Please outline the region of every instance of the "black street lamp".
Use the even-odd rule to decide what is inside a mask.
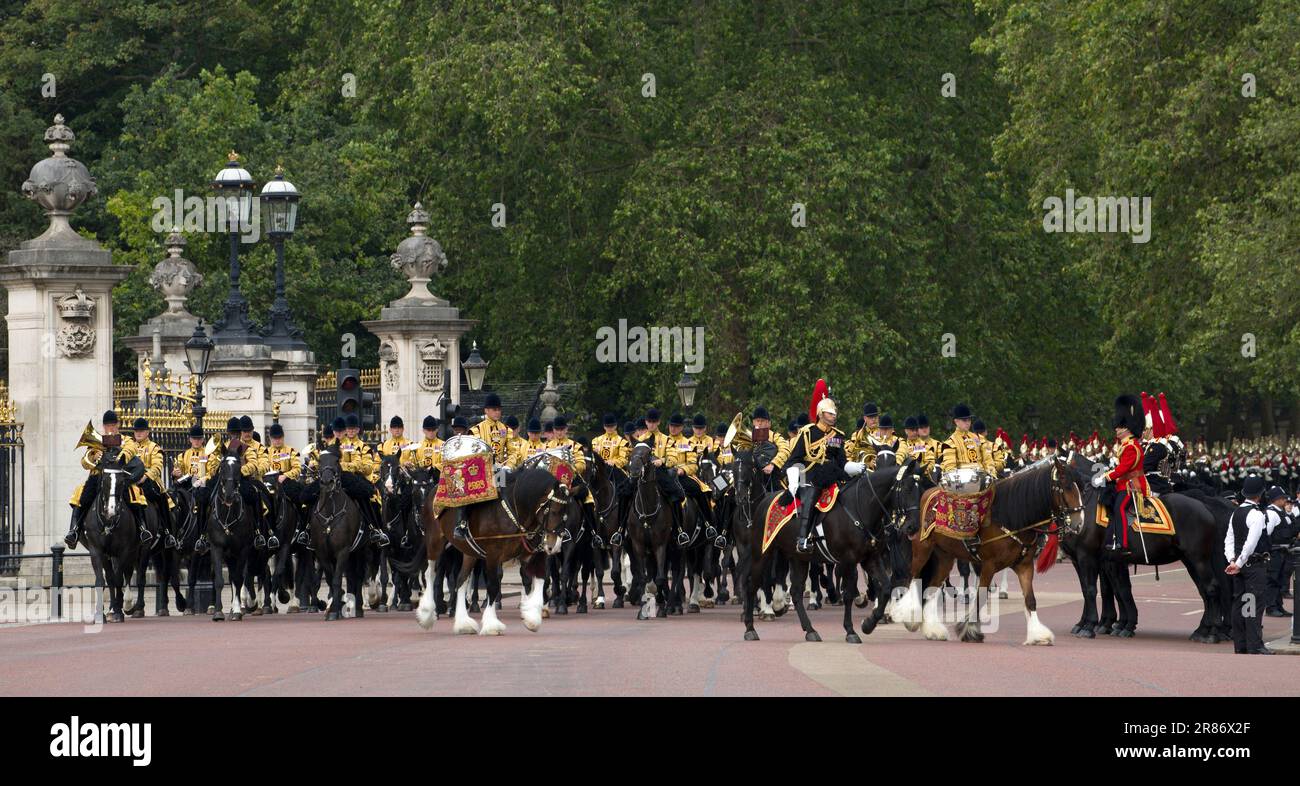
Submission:
[[[303,341],[301,329],[293,323],[285,292],[285,280],[284,241],[295,232],[298,203],[301,196],[292,183],[284,179],[282,166],[277,165],[274,176],[263,188],[260,194],[266,231],[274,245],[276,258],[275,277],[275,297],[270,313],[270,322],[262,333],[268,346],[281,350],[307,350],[307,344]]]
[[[465,372],[469,389],[476,392],[481,390],[489,363],[480,356],[476,340],[473,344],[471,353],[467,359],[460,364]]]
[[[688,408],[692,407],[698,384],[685,368],[683,373],[676,384],[680,400],[684,408]]]
[[[223,306],[223,315],[214,325],[213,341],[219,344],[258,343],[255,324],[248,317],[248,304],[240,290],[240,272],[239,253],[240,233],[250,226],[254,196],[254,183],[249,173],[239,165],[238,155],[232,150],[228,155],[228,163],[215,177],[211,185],[217,196],[224,201],[224,216],[230,244],[230,290]]]
[[[203,419],[206,411],[203,405],[203,384],[207,373],[214,342],[206,335],[201,318],[196,325],[194,332],[185,345],[185,351],[188,365],[191,371],[198,379],[195,391],[195,400],[193,408],[193,415],[197,425],[202,426]]]

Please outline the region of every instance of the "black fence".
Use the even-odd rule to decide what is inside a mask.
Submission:
[[[0,384],[0,481],[0,575],[17,573],[20,560],[14,555],[21,555],[25,544],[25,477],[23,424],[16,420],[16,407],[8,398],[7,390]]]

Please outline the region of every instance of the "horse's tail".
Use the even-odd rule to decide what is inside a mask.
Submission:
[[[1046,544],[1040,552],[1036,562],[1036,569],[1037,573],[1044,573],[1052,567],[1057,561],[1059,542],[1059,535],[1055,532],[1051,532],[1048,537]]]
[[[396,571],[404,575],[413,576],[423,572],[428,564],[428,560],[427,549],[422,539],[416,551],[416,552],[409,561],[401,561],[389,558],[391,564]]]

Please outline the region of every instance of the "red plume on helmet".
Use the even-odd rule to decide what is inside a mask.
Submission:
[[[809,407],[809,420],[814,423],[817,422],[817,407],[821,400],[825,398],[829,395],[829,388],[825,380],[819,378],[814,387]]]
[[[1168,436],[1177,433],[1177,426],[1172,416],[1165,394],[1162,391],[1159,395],[1159,408],[1163,425],[1163,436]]]
[[[1156,400],[1144,391],[1140,393],[1145,422],[1145,428],[1150,428],[1153,432],[1153,436],[1159,436],[1154,433],[1158,430],[1158,415],[1154,412],[1156,405]],[[1140,433],[1133,436],[1139,437]]]

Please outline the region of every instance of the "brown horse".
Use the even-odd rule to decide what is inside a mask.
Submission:
[[[468,508],[469,539],[454,535],[456,516],[453,508],[435,508],[434,497],[427,498],[420,512],[424,531],[427,560],[425,587],[417,611],[417,621],[424,630],[430,630],[438,616],[435,603],[434,567],[449,544],[464,555],[456,580],[457,588],[468,581],[478,560],[484,560],[488,600],[483,607],[481,628],[467,613],[465,591],[456,591],[455,633],[503,634],[505,626],[497,617],[495,603],[501,596],[501,565],[512,559],[520,559],[522,573],[532,579],[532,586],[521,601],[521,615],[526,628],[533,631],[540,629],[546,571],[545,554],[558,554],[562,543],[558,534],[567,521],[580,515],[576,501],[570,497],[567,487],[546,469],[523,469],[512,476],[498,499],[474,504]]]
[[[1075,532],[1083,525],[1082,494],[1067,460],[1059,455],[995,482],[992,507],[978,530],[978,546],[972,552],[962,540],[931,531],[921,540],[915,531],[907,533],[912,539],[911,582],[906,592],[895,600],[893,614],[911,632],[920,628],[927,639],[947,640],[947,627],[939,618],[940,587],[951,572],[955,559],[973,563],[980,571],[976,603],[968,603],[965,620],[956,625],[962,642],[983,642],[979,613],[987,603],[990,581],[1000,570],[1010,567],[1016,572],[1023,593],[1028,630],[1024,644],[1053,644],[1054,634],[1038,620],[1033,589],[1034,559],[1054,523],[1063,531]],[[927,504],[941,489],[933,488],[922,497],[922,532],[932,525],[934,514]],[[921,602],[922,571],[932,560],[925,600]]]

